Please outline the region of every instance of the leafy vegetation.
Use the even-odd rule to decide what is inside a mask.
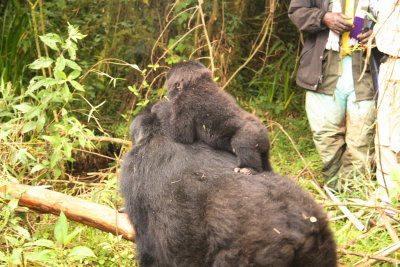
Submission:
[[[297,30],[286,18],[289,1],[261,0],[200,1],[194,0],[161,1],[145,0],[73,0],[35,1],[10,0],[0,3],[0,187],[9,182],[50,186],[55,190],[116,208],[122,205],[118,192],[118,174],[121,158],[128,148],[118,143],[98,141],[97,136],[128,139],[129,122],[147,104],[164,96],[163,86],[165,74],[172,63],[189,58],[198,58],[213,69],[216,79],[224,89],[232,93],[243,107],[261,117],[268,128],[272,142],[272,163],[277,172],[292,177],[324,204],[329,203],[315,187],[321,182],[320,164],[303,109],[304,93],[295,84],[294,78],[301,39]],[[64,215],[56,216],[36,213],[20,207],[17,200],[9,196],[0,199],[0,266],[130,266],[136,264],[132,243],[92,228],[68,221]],[[392,243],[391,237],[382,225],[374,227],[362,238],[358,238],[362,233],[355,229],[335,206],[327,206],[338,243],[348,250],[371,254]],[[352,199],[367,201],[377,185],[371,176],[363,179],[352,179],[339,197],[344,203]],[[377,224],[379,209],[355,205],[348,208],[365,224]],[[347,264],[357,262],[361,257],[342,253],[340,261]],[[400,230],[397,221],[392,228]],[[383,263],[379,266],[394,266],[389,263]],[[390,256],[399,258],[399,253]]]

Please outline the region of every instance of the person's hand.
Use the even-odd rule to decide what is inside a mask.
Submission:
[[[334,12],[327,12],[322,19],[322,22],[329,28],[333,31],[338,34],[342,34],[342,33],[351,31],[354,26],[351,22],[347,21],[351,19],[351,18],[342,13]]]
[[[370,37],[373,31],[372,30],[368,30],[368,31],[361,33],[358,35],[357,36],[358,41],[359,39],[359,44],[361,45],[365,45],[367,44]]]

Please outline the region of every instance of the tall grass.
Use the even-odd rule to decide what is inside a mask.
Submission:
[[[12,81],[15,87],[20,88],[22,84],[23,80],[28,80],[29,79],[24,77],[26,66],[30,62],[35,51],[31,48],[32,42],[32,29],[30,19],[29,11],[25,5],[21,5],[19,1],[14,0],[10,1],[6,1],[0,9],[1,14],[0,17],[0,74],[5,82]]]

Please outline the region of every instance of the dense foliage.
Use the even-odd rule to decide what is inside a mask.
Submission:
[[[161,0],[7,0],[0,3],[0,186],[12,181],[32,185],[51,185],[55,190],[85,198],[116,208],[121,206],[117,180],[121,156],[128,148],[119,142],[99,142],[99,136],[128,139],[128,126],[133,117],[147,104],[163,97],[165,75],[172,63],[185,59],[199,59],[213,70],[215,78],[223,88],[233,94],[242,106],[262,118],[270,132],[272,143],[272,162],[276,171],[294,177],[321,200],[314,187],[319,178],[319,162],[302,109],[303,91],[295,86],[295,68],[302,39],[298,31],[288,20],[287,9],[290,1],[262,0]],[[111,235],[67,221],[64,215],[58,217],[34,213],[16,207],[18,202],[10,197],[11,201],[0,200],[0,266],[129,266],[133,261],[132,244]],[[368,240],[354,247],[368,253],[391,243],[389,234],[381,228],[376,228]],[[361,233],[348,226],[345,220],[338,220],[334,225],[339,243],[345,243]],[[368,178],[364,181],[352,181],[354,197],[363,199],[375,183]],[[358,258],[348,255],[342,261],[353,262]],[[365,216],[376,217],[376,212],[368,210]],[[336,208],[330,208],[333,214],[340,213]]]

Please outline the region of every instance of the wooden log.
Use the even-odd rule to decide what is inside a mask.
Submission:
[[[5,198],[6,194],[13,196],[15,198],[19,199],[19,205],[30,208],[39,212],[48,213],[59,215],[61,211],[65,214],[68,219],[87,225],[94,227],[98,229],[118,235],[122,235],[124,239],[134,241],[135,235],[133,227],[128,218],[127,214],[123,213],[118,213],[118,211],[108,207],[75,197],[70,196],[43,188],[43,187],[23,185],[22,184],[11,183],[0,188],[0,196]]]

